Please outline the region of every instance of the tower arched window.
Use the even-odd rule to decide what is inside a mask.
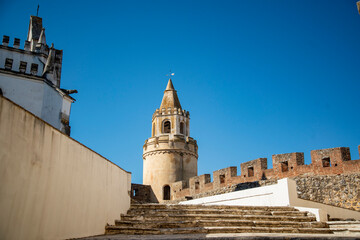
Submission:
[[[163,200],[170,200],[170,187],[169,185],[165,185],[163,188]]]
[[[185,135],[185,126],[184,122],[180,122],[180,133]]]
[[[170,133],[171,131],[171,122],[169,120],[165,120],[163,123],[163,133]]]
[[[154,138],[155,134],[155,123],[153,123],[152,130],[152,135]]]

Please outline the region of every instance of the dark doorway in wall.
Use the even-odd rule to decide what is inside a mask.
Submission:
[[[163,188],[163,200],[170,200],[170,187],[169,185],[165,185]]]

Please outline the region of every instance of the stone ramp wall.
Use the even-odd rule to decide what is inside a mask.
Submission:
[[[319,176],[297,177],[293,179],[296,180],[297,189],[298,193],[298,197],[305,200],[309,200],[317,202],[344,208],[360,211],[360,173],[353,174],[333,175]]]

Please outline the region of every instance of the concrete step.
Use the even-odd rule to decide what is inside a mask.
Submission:
[[[277,216],[269,215],[241,215],[225,214],[220,216],[217,214],[200,214],[202,215],[196,214],[165,214],[158,213],[154,214],[134,215],[122,215],[120,220],[130,221],[135,220],[158,221],[164,220],[168,221],[193,220],[203,220],[220,219],[235,220],[270,221],[278,221],[307,222],[316,221],[316,218],[312,216],[281,216],[275,215]]]
[[[157,234],[155,235],[164,234],[197,234],[201,233],[205,234],[220,233],[292,233],[315,234],[319,234],[332,233],[330,229],[324,228],[303,228],[283,227],[279,228],[273,227],[246,227],[248,226],[240,227],[206,227],[184,228],[145,228],[133,227],[111,226],[106,226],[106,234],[125,234],[134,235]]]
[[[299,222],[277,221],[261,221],[239,220],[230,220],[219,219],[215,220],[208,220],[186,221],[133,221],[115,221],[115,226],[130,227],[161,228],[178,228],[201,227],[219,227],[230,226],[239,227],[243,226],[262,227],[276,227],[313,228],[320,228],[327,227],[326,223],[316,222]]]
[[[197,209],[177,209],[173,208],[169,209],[141,209],[137,208],[135,209],[131,209],[126,213],[129,215],[133,215],[156,214],[217,214],[222,215],[220,214],[242,215],[275,215],[298,216],[307,216],[307,212],[293,211],[274,211],[254,210],[232,209],[205,209],[201,208]]]
[[[237,206],[215,205],[192,205],[166,204],[132,204],[130,209],[200,209],[198,208],[205,209],[220,209],[224,210],[225,209],[246,210],[252,210],[273,211],[300,211],[292,207],[281,206],[279,207],[275,207],[253,206]]]

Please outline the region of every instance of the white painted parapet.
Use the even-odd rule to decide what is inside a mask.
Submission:
[[[279,179],[277,184],[238,191],[219,195],[212,196],[180,202],[180,204],[192,204],[215,205],[251,206],[291,206],[303,211],[307,211],[314,214],[318,221],[327,221],[328,215],[334,218],[352,218],[360,220],[360,212],[315,202],[301,199],[297,197],[296,182],[290,178]]]

